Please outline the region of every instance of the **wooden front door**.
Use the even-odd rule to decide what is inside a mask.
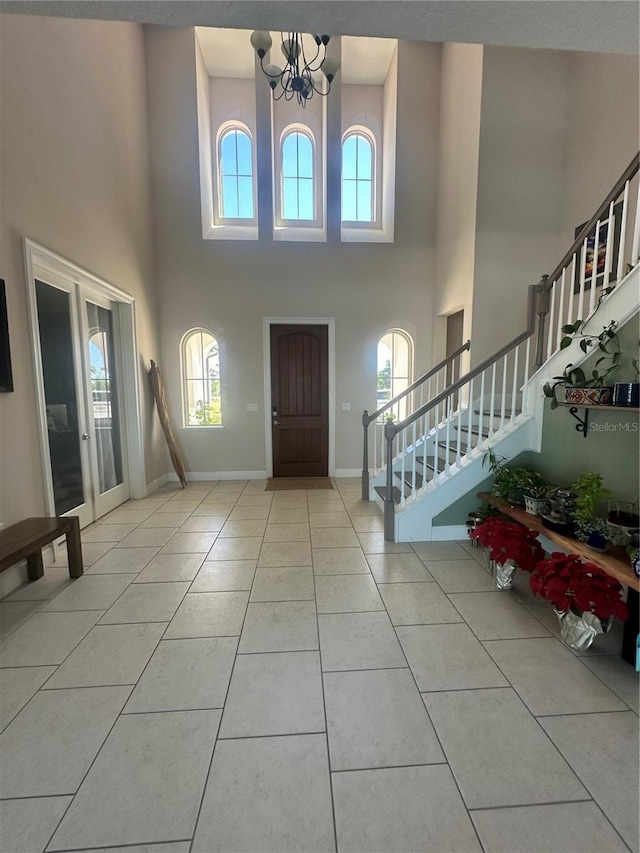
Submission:
[[[271,397],[273,468],[273,477],[328,476],[328,330],[326,325],[271,325],[270,330],[271,372]]]

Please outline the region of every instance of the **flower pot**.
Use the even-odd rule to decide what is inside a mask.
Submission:
[[[564,390],[564,402],[576,406],[584,406],[611,405],[613,397],[613,388],[609,386],[601,387],[583,387],[567,386]]]
[[[610,524],[630,530],[636,530],[640,528],[640,516],[634,513],[620,510],[610,511],[607,519]]]
[[[517,565],[513,560],[509,559],[502,565],[495,561],[491,561],[491,573],[493,582],[497,589],[504,590],[509,590],[513,588],[513,578]]]
[[[636,577],[640,578],[640,552],[632,558],[631,563],[634,572]]]
[[[570,610],[560,611],[554,609],[561,625],[561,639],[572,649],[583,651],[589,648],[598,634],[607,633],[612,623],[612,618],[603,621],[592,613],[585,613],[578,615]]]
[[[508,503],[518,505],[522,505],[525,503],[523,489],[514,488],[509,490],[507,497]]]
[[[613,405],[623,407],[638,407],[640,402],[640,382],[626,382],[624,383],[615,383],[613,393]]]
[[[547,498],[534,498],[525,494],[524,497],[526,512],[533,515],[542,515],[547,504]]]
[[[589,534],[588,539],[587,537],[586,545],[592,549],[599,552],[605,552],[607,549],[607,541],[605,537],[601,534],[593,532]]]

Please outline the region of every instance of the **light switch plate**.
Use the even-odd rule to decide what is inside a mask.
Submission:
[[[345,411],[351,411],[351,406],[350,402],[343,402],[342,405],[342,410]]]
[[[246,411],[249,412],[258,412],[259,408],[257,403],[247,403],[246,406]]]

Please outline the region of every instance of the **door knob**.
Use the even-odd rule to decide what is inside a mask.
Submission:
[[[280,423],[279,421],[275,420],[273,420],[273,425],[279,425]]]
[[[86,441],[90,439],[90,435],[87,433],[83,433],[81,436],[82,440]]]

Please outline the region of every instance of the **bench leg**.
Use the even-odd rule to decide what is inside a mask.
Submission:
[[[79,521],[78,517],[70,517],[71,527],[66,535],[67,551],[70,577],[76,578],[83,575],[83,565]]]
[[[627,605],[629,612],[629,616],[624,625],[622,652],[622,658],[628,663],[635,667],[636,666],[637,646],[637,639],[640,631],[639,618],[639,595],[634,589],[628,588]]]
[[[36,580],[44,576],[44,571],[42,553],[41,549],[38,550],[27,556],[27,562],[28,576],[29,580]]]

